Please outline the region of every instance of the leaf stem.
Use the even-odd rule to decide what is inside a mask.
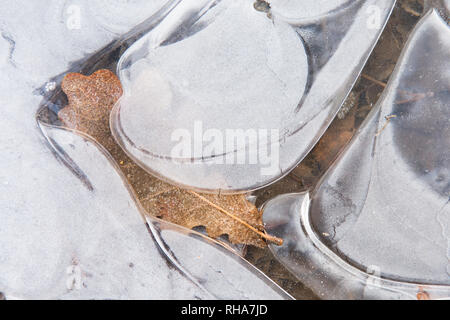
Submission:
[[[189,192],[207,203],[216,209],[242,224],[257,234],[264,239],[278,245],[282,245],[283,244],[283,240],[279,238],[269,235],[260,231],[243,220],[236,216],[231,213],[230,213],[201,195],[195,192],[190,190]]]

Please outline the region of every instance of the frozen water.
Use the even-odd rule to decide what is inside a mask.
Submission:
[[[116,1],[100,10],[100,3],[86,0],[60,1],[45,0],[41,2],[30,2],[25,5],[19,1],[12,4],[4,1],[0,3],[0,10],[2,18],[0,25],[3,39],[8,38],[15,42],[11,63],[15,63],[19,69],[26,71],[30,79],[44,83],[50,70],[55,74],[62,72],[67,68],[68,62],[80,59],[100,48],[117,37],[114,24],[120,23],[120,32],[125,32],[142,21],[143,17],[149,17],[166,2],[161,0],[143,1],[127,1],[129,10],[123,10],[124,1]],[[110,13],[120,13],[120,17],[111,17]],[[39,28],[36,28],[35,24],[39,24]],[[145,1],[148,5],[142,5]]]
[[[218,242],[207,238],[200,234],[189,231],[182,232],[173,226],[156,221],[150,221],[153,233],[159,235],[162,243],[163,250],[167,249],[167,254],[172,256],[174,261],[180,264],[180,269],[184,271],[204,288],[209,293],[222,299],[268,299],[272,300],[287,299],[291,299],[291,297],[283,291],[254,267],[246,262],[238,255],[230,254],[230,250]]]
[[[450,0],[425,0],[424,6],[424,10],[427,10],[431,8],[435,8],[440,14],[449,24],[450,20],[449,16],[450,12]]]
[[[303,20],[308,20],[315,19],[328,13],[334,11],[341,9],[352,2],[356,2],[358,0],[309,0],[305,1],[291,0],[272,0],[267,2],[269,2],[272,10],[271,11],[273,15],[287,20],[290,22],[301,22]]]
[[[70,61],[78,59],[112,40],[114,36],[104,29],[92,27],[90,17],[84,13],[81,17],[85,23],[79,31],[66,28],[63,9],[69,1],[43,1],[39,2],[17,1],[13,3],[1,2],[0,75],[0,102],[4,107],[0,120],[2,131],[0,138],[1,154],[0,181],[0,289],[7,297],[26,298],[164,298],[209,297],[177,272],[168,268],[166,262],[150,242],[148,233],[138,214],[126,214],[132,203],[121,182],[108,173],[110,166],[101,167],[113,181],[90,181],[96,189],[95,195],[90,191],[54,157],[36,126],[35,113],[41,99],[32,92],[50,77],[66,69]],[[119,199],[117,207],[111,207],[112,199]],[[127,22],[130,29],[137,21],[131,19]],[[123,187],[113,191],[105,188],[117,186]],[[76,280],[74,284],[67,285],[70,279]],[[94,152],[91,156],[102,162]]]
[[[170,141],[171,135],[175,130],[185,128],[193,133],[193,123],[200,120],[203,124],[203,130],[214,129],[224,132],[228,128],[238,128],[246,130],[250,128],[280,128],[286,123],[301,99],[307,80],[307,58],[303,45],[295,31],[286,24],[278,23],[274,24],[264,15],[253,9],[252,1],[242,1],[230,7],[227,1],[221,1],[215,9],[218,13],[210,12],[201,19],[213,20],[206,28],[181,41],[149,51],[148,55],[127,68],[120,70],[120,77],[125,86],[125,95],[120,101],[120,124],[126,131],[127,137],[135,144],[144,148],[157,156],[170,157],[175,144]],[[122,58],[120,68],[129,64],[136,54],[132,46]],[[146,37],[152,38],[161,30],[157,28]],[[209,158],[214,155],[203,153],[197,156]],[[224,153],[234,152],[234,147],[230,150],[225,148]]]
[[[251,0],[242,1],[222,0],[214,3],[206,1],[184,1],[163,17],[162,22],[136,42],[122,56],[117,68],[126,93],[116,105],[111,118],[111,126],[114,136],[123,149],[143,167],[153,174],[172,183],[206,192],[238,193],[260,188],[280,178],[297,165],[315,144],[340,108],[377,40],[392,9],[394,1],[388,0],[351,1],[330,1],[321,9],[322,2],[305,1],[305,10],[292,2],[273,2],[278,11],[295,6],[294,14],[314,15],[314,19],[305,24],[297,24],[276,15],[255,10]],[[322,10],[328,14],[317,17]]]
[[[0,290],[7,298],[117,299],[147,298],[186,299],[231,297],[236,298],[290,298],[284,292],[247,263],[227,250],[216,248],[206,242],[202,245],[205,259],[196,265],[190,264],[188,249],[184,254],[185,268],[179,268],[170,262],[173,257],[161,254],[160,244],[152,239],[139,208],[122,177],[104,152],[90,139],[59,128],[40,124],[48,140],[41,133],[35,119],[35,115],[42,97],[32,93],[44,85],[49,93],[57,86],[48,79],[68,69],[72,63],[101,48],[116,37],[115,32],[129,29],[163,5],[163,1],[152,1],[145,5],[140,0],[126,4],[121,1],[95,3],[84,1],[43,1],[38,2],[20,1],[0,4],[0,102],[2,106],[0,145],[1,150],[0,185]],[[206,264],[223,272],[224,277],[212,283],[206,272],[204,279],[199,279],[199,270]],[[206,258],[215,254],[234,261],[233,268],[225,269]],[[185,234],[180,234],[181,242],[187,246],[195,241]],[[162,228],[169,228],[162,222],[148,220],[153,231],[157,223]],[[122,10],[132,10],[123,14],[114,8],[118,4]],[[163,239],[163,233],[154,232],[155,239]],[[243,286],[241,277],[252,279]],[[67,160],[71,164],[73,172],[67,168]],[[170,245],[180,245],[175,239]],[[107,21],[114,21],[112,28]],[[47,147],[50,142],[54,149]]]
[[[434,13],[416,32],[397,67],[396,78],[391,82],[380,113],[374,116],[377,126],[368,127],[361,133],[358,141],[329,173],[323,185],[316,191],[312,206],[312,221],[319,233],[326,232],[330,234],[330,243],[336,250],[349,257],[356,263],[363,266],[378,264],[384,275],[409,281],[450,284],[450,276],[445,268],[449,263],[447,255],[447,241],[450,230],[450,208],[449,204],[450,190],[450,127],[449,92],[450,30]],[[374,156],[369,155],[375,142]],[[393,117],[386,125],[386,117]],[[430,52],[430,46],[437,47]],[[364,169],[367,174],[361,173]]]
[[[1,257],[0,262],[0,286],[6,297],[33,298],[81,298],[85,299],[100,298],[116,299],[137,298],[206,298],[211,297],[177,271],[168,267],[166,259],[159,253],[158,248],[152,240],[128,190],[115,170],[93,144],[68,132],[60,130],[51,134],[53,143],[70,145],[67,155],[72,158],[86,175],[84,182],[74,176],[45,149],[46,145],[38,144],[40,151],[32,150],[23,138],[24,145],[15,152],[25,151],[30,157],[22,156],[20,162],[7,162],[7,167],[14,175],[3,191],[0,201],[3,205],[0,230]],[[33,130],[37,131],[35,126],[30,126]]]
[[[283,196],[268,203],[264,212],[264,219],[272,233],[277,234],[287,240],[283,248],[271,247],[279,259],[318,293],[329,298],[414,298],[423,291],[431,298],[448,298],[450,294],[449,245],[450,223],[450,181],[449,177],[450,159],[449,147],[450,135],[449,91],[450,31],[448,26],[435,11],[430,11],[420,22],[410,37],[383,96],[353,140],[314,190],[307,194]]]

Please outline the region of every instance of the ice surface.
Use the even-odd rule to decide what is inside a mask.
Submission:
[[[354,0],[309,0],[305,1],[291,0],[272,0],[267,2],[269,2],[272,10],[271,9],[272,14],[278,16],[291,22],[301,22],[303,20],[308,20],[315,19],[328,13],[334,11],[341,9],[352,2],[357,2]]]
[[[288,120],[301,98],[307,82],[307,58],[303,45],[295,31],[289,25],[280,23],[274,24],[264,15],[253,9],[252,1],[242,1],[230,7],[229,1],[222,1],[213,9],[219,12],[210,12],[201,19],[213,20],[206,28],[181,41],[149,51],[146,57],[121,70],[119,75],[124,85],[125,94],[120,103],[120,124],[126,131],[127,137],[135,144],[144,148],[157,156],[170,157],[175,144],[170,139],[170,134],[178,129],[186,128],[193,133],[193,123],[200,120],[203,124],[203,130],[216,129],[223,132],[228,128],[240,128],[246,130],[250,128],[281,128]],[[129,64],[136,54],[132,46],[122,58],[121,68]],[[159,37],[154,34],[160,31],[157,27],[147,37]],[[210,157],[214,155],[203,153],[193,157]],[[234,148],[229,150],[225,148],[224,153],[234,152]]]
[[[323,185],[316,191],[312,206],[313,224],[320,233],[328,232],[335,248],[362,266],[377,264],[386,276],[412,281],[450,284],[450,275],[446,270],[449,263],[447,255],[450,226],[450,208],[449,204],[450,190],[450,111],[449,106],[450,68],[450,29],[434,14],[417,30],[397,67],[397,71],[382,103],[381,112],[373,117],[378,124],[371,130],[369,125],[360,135],[358,146],[354,145],[328,175]],[[358,188],[348,173],[362,164],[368,162],[367,175],[359,175]],[[374,142],[374,156],[364,157],[371,153]],[[388,116],[395,116],[386,124]],[[361,151],[353,153],[359,147]]]
[[[271,247],[279,259],[318,293],[329,298],[384,298],[388,297],[415,298],[424,292],[431,298],[450,297],[450,237],[450,157],[449,148],[450,134],[449,91],[450,29],[436,11],[430,11],[421,21],[411,35],[382,98],[350,144],[313,191],[309,194],[283,196],[268,203],[263,217],[271,232],[285,239],[284,248]]]
[[[161,247],[173,258],[172,260],[180,264],[180,270],[182,270],[209,293],[216,297],[223,299],[268,299],[272,300],[291,299],[291,297],[255,268],[237,255],[231,254],[229,248],[218,242],[208,238],[200,234],[187,230],[183,232],[178,228],[162,222],[154,220],[151,224],[153,233],[158,235],[162,243]]]
[[[424,6],[424,10],[428,10],[431,8],[435,8],[444,19],[446,19],[447,23],[449,23],[450,19],[449,17],[450,13],[450,0],[425,0]]]
[[[294,23],[278,15],[255,10],[250,0],[236,2],[231,0],[194,2],[189,0],[180,2],[173,11],[162,17],[162,22],[130,47],[119,60],[118,73],[124,86],[125,94],[115,107],[111,119],[111,125],[115,138],[125,151],[149,172],[172,183],[206,192],[242,192],[260,188],[282,177],[302,159],[318,140],[337,112],[356,79],[381,32],[394,4],[391,0],[348,1],[331,1],[321,8],[322,2],[307,1],[304,8],[289,2],[275,2],[274,6],[280,10],[295,7],[293,14],[314,15],[314,19],[305,24]],[[240,138],[233,139],[237,129],[241,131]],[[186,146],[187,152],[179,150],[180,144]],[[227,130],[235,131],[227,136]]]
[[[15,64],[19,69],[27,71],[29,79],[44,82],[50,73],[56,74],[65,70],[69,62],[83,58],[85,55],[93,52],[117,37],[116,31],[125,32],[142,21],[143,17],[147,17],[151,15],[165,3],[161,0],[141,1],[118,1],[100,10],[100,3],[86,0],[60,1],[45,0],[41,2],[29,2],[25,4],[19,1],[12,4],[4,1],[0,3],[2,40],[9,38],[15,42],[11,63]],[[128,6],[129,11],[123,10],[123,6]],[[120,17],[111,17],[112,12]],[[39,29],[34,25],[39,23]],[[120,23],[120,28],[115,26]],[[145,1],[148,5],[142,5]],[[20,38],[24,41],[19,43]],[[108,1],[99,1],[105,3]],[[62,43],[66,45],[57,45]]]
[[[20,149],[29,153],[31,159],[22,159],[21,165],[9,163],[11,172],[16,174],[2,192],[1,203],[8,206],[2,209],[0,232],[1,251],[0,268],[0,286],[6,297],[31,298],[93,299],[160,298],[206,298],[210,297],[174,268],[169,268],[166,261],[151,238],[135,204],[122,180],[108,161],[93,144],[78,136],[66,131],[59,130],[50,134],[54,143],[71,145],[67,155],[72,158],[86,175],[83,181],[74,176],[45,149],[45,144],[38,145],[40,152],[25,149],[31,145],[27,144]],[[30,176],[31,182],[21,179],[21,175]]]
[[[141,1],[102,1],[104,7],[87,1],[47,1],[36,2],[22,1],[0,4],[0,102],[2,106],[0,145],[1,150],[0,185],[0,290],[7,298],[115,299],[148,298],[162,299],[243,298],[290,298],[285,293],[246,262],[222,248],[219,254],[236,262],[231,269],[221,268],[206,258],[211,254],[212,258],[218,249],[203,243],[204,260],[194,266],[188,262],[196,257],[185,252],[186,267],[182,270],[170,262],[173,257],[161,253],[159,243],[153,240],[138,207],[118,171],[97,145],[87,138],[62,129],[40,124],[53,149],[49,147],[36,122],[35,115],[42,97],[33,93],[54,75],[64,72],[77,60],[82,59],[114,39],[118,31],[123,32],[140,22],[142,18],[150,16],[162,5],[164,1],[152,1],[145,4]],[[202,286],[197,275],[205,263],[225,273],[223,278],[212,285],[206,275]],[[45,89],[52,92],[58,85],[54,83],[47,83]],[[190,236],[180,234],[183,244],[188,245]],[[224,283],[231,273],[239,275],[230,282]],[[250,281],[242,285],[242,276],[247,274]],[[155,239],[164,239],[161,235],[154,233]],[[73,171],[69,170],[67,160],[72,167]],[[252,291],[252,287],[262,291]]]
[[[105,44],[113,38],[112,34],[104,29],[92,27],[90,18],[86,13],[81,16],[85,24],[79,31],[66,28],[63,8],[68,6],[68,1],[43,1],[39,2],[17,1],[12,4],[4,2],[0,5],[1,22],[0,55],[0,102],[4,106],[0,120],[2,131],[0,138],[1,154],[0,180],[0,290],[9,298],[72,298],[76,297],[91,298],[177,298],[208,297],[178,272],[168,268],[166,262],[150,242],[148,232],[137,214],[123,215],[130,203],[123,188],[113,192],[96,189],[95,195],[84,186],[62,163],[58,162],[44,142],[35,121],[35,112],[42,97],[32,95],[33,91],[49,78],[67,68],[70,61],[78,59]],[[69,290],[66,282],[78,274],[79,270],[82,275],[82,290]],[[111,199],[121,198],[119,207],[110,207]],[[105,181],[90,181],[96,188],[105,187]],[[117,186],[118,181],[113,179],[107,186]],[[130,19],[127,27],[132,27],[137,21]]]

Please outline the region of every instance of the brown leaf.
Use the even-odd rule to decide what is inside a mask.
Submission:
[[[119,165],[137,195],[138,199],[149,214],[189,228],[204,226],[211,237],[215,238],[227,233],[231,242],[247,244],[263,247],[265,243],[261,236],[275,242],[281,243],[281,240],[264,234],[264,230],[262,225],[261,214],[254,205],[247,200],[244,195],[211,195],[199,194],[189,190],[184,190],[166,183],[150,175],[131,160],[115,142],[111,134],[109,126],[109,114],[114,104],[123,93],[119,79],[111,72],[107,70],[100,70],[89,76],[73,73],[68,74],[63,78],[62,89],[67,95],[69,104],[58,112],[58,116],[67,127],[80,131],[90,136],[106,148]]]

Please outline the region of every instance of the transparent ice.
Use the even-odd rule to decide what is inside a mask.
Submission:
[[[143,219],[140,209],[122,176],[104,151],[91,139],[41,121],[37,125],[35,116],[42,98],[41,93],[49,95],[60,90],[56,75],[80,70],[94,53],[112,41],[117,44],[118,34],[132,28],[164,6],[164,1],[75,1],[44,0],[35,2],[22,1],[0,2],[0,102],[2,106],[0,145],[0,292],[8,299],[136,299],[275,298],[290,298],[287,294],[230,249],[193,232],[157,220]],[[171,253],[164,246],[164,242],[172,248]],[[56,104],[48,103],[48,108],[56,108]]]
[[[336,299],[386,298],[405,299],[427,298],[436,299],[450,297],[450,94],[450,28],[436,10],[431,10],[420,21],[411,35],[382,97],[352,141],[314,189],[307,193],[284,195],[269,201],[264,207],[264,221],[269,231],[286,240],[282,247],[270,246],[273,252],[293,273],[322,297]]]
[[[353,0],[324,0],[308,1],[286,0],[273,0],[269,1],[272,13],[290,22],[299,23],[316,19],[325,15],[330,12],[342,9],[352,4]]]
[[[252,0],[192,1],[168,1],[167,10],[154,17],[155,25],[122,55],[117,68],[125,93],[116,105],[111,118],[111,125],[115,138],[125,151],[149,172],[172,183],[206,192],[238,193],[260,188],[283,177],[303,159],[323,133],[337,112],[363,67],[389,16],[395,1],[385,0],[351,1],[310,1],[273,1],[273,10],[256,10]],[[209,128],[226,136],[226,129],[240,129],[243,133],[243,144],[229,144],[222,139],[223,148],[211,148],[206,140],[199,148],[195,146]],[[172,154],[180,140],[172,135],[180,129],[187,130],[192,144],[192,153]],[[261,160],[262,153],[276,150],[275,145],[280,147],[270,174],[262,171],[268,164]],[[274,140],[249,134],[260,129],[277,130],[279,136]],[[250,163],[256,145],[258,161]],[[199,136],[195,128],[196,121],[202,124]],[[242,164],[236,159],[246,159]],[[286,11],[293,17],[286,17]]]

